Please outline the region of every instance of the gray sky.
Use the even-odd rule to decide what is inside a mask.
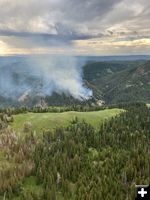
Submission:
[[[78,0],[18,0],[0,0],[0,55],[14,54],[49,53],[58,54],[93,55],[106,55],[129,54],[150,54],[150,0]]]

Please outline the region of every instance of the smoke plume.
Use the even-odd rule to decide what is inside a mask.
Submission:
[[[68,56],[29,56],[27,57],[19,58],[13,59],[15,58],[5,58],[8,62],[0,62],[2,66],[0,68],[0,96],[7,98],[11,98],[15,99],[22,98],[27,95],[31,95],[38,94],[42,96],[51,96],[54,91],[59,94],[63,94],[70,95],[79,100],[88,99],[92,96],[92,91],[85,87],[82,77],[82,68],[83,62],[81,63],[77,58]]]

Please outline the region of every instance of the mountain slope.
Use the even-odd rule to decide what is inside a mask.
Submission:
[[[100,100],[106,101],[106,104],[114,104],[122,102],[139,101],[143,101],[150,104],[150,61],[112,61],[106,62],[88,62],[83,68],[83,77],[85,85],[93,91],[93,98],[89,102],[94,102]],[[25,61],[20,59],[19,61],[15,60],[14,61],[8,60],[8,63],[0,62],[0,107],[15,106],[32,106],[41,104],[48,105],[69,105],[81,103],[79,100],[75,99],[70,95],[64,94],[59,94],[55,92],[48,96],[44,97],[41,92],[43,87],[42,82],[41,76],[38,74],[38,70],[35,68],[31,75],[30,71],[30,67]]]
[[[112,63],[107,64],[105,63],[100,62],[91,64],[87,66],[86,65],[84,71],[85,75],[85,79],[86,78],[89,85],[91,84],[95,86],[96,88],[100,90],[104,99],[107,103],[117,103],[121,102],[138,101],[142,101],[149,102],[150,100],[150,61],[146,61],[148,62],[140,64],[138,63],[130,64],[126,65],[126,64],[121,65],[117,63],[116,64]],[[90,71],[92,71],[92,72],[91,74]],[[93,71],[92,70],[94,67]]]

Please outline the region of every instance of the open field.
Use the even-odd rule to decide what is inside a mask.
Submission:
[[[76,117],[80,120],[84,120],[88,123],[89,123],[95,127],[97,127],[105,120],[110,118],[122,112],[124,110],[118,109],[107,109],[105,110],[89,112],[78,112],[72,111],[60,113],[31,113],[15,115],[14,118],[14,123],[13,121],[12,126],[16,131],[20,132],[25,122],[30,122],[32,123],[32,127],[37,133],[42,132],[43,129],[49,129],[61,126],[67,126],[71,120],[75,118]]]
[[[148,104],[147,105],[150,109],[150,104]]]

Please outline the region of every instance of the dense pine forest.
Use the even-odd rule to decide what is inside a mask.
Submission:
[[[13,113],[11,109],[3,110],[0,115],[0,148],[1,152],[0,156],[2,161],[0,165],[0,199],[27,200],[78,200],[97,200],[101,199],[108,200],[130,200],[134,199],[135,193],[135,184],[149,184],[150,180],[150,121],[150,110],[144,103],[135,103],[133,104],[123,104],[118,106],[126,110],[110,120],[107,120],[97,129],[88,124],[83,121],[80,121],[76,118],[70,122],[69,126],[65,128],[61,127],[54,130],[45,130],[42,137],[37,137],[30,126],[30,124],[25,124],[22,131],[22,137],[10,128],[9,124],[13,122]],[[28,179],[33,181],[31,187],[26,187]]]

